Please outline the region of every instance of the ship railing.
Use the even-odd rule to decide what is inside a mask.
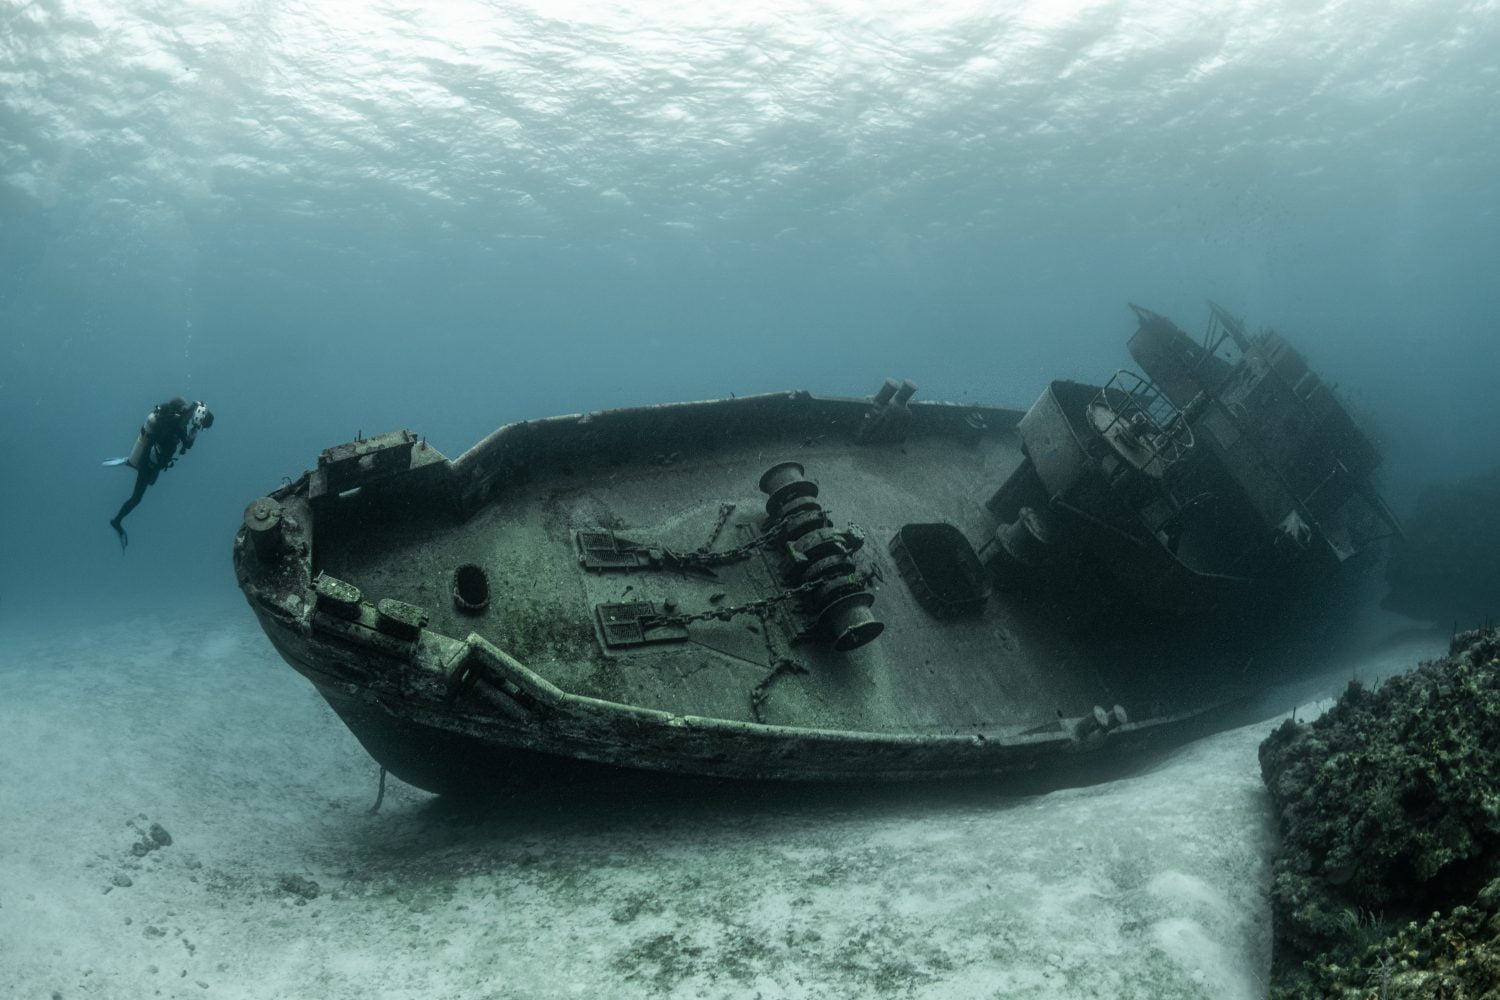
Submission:
[[[1334,510],[1344,512],[1354,552],[1362,551],[1375,542],[1402,535],[1399,520],[1365,477],[1357,477],[1342,461],[1336,458],[1327,475],[1303,497],[1297,498],[1300,508],[1309,513],[1324,508],[1320,494],[1334,484],[1344,484],[1353,479],[1352,487],[1341,491],[1345,495],[1339,500],[1336,492]],[[1357,510],[1353,506],[1357,503],[1363,506]]]
[[[1182,459],[1192,448],[1194,441],[1192,429],[1183,413],[1150,379],[1126,369],[1119,369],[1095,397],[1089,409],[1112,414],[1103,422],[1094,421],[1095,428],[1108,439],[1122,439],[1146,454],[1145,460],[1137,463],[1143,467],[1154,462],[1161,471]]]
[[[1222,348],[1226,340],[1231,340],[1242,355],[1250,350],[1250,338],[1244,327],[1243,322],[1216,303],[1209,301],[1210,317],[1204,336],[1204,348],[1210,354],[1215,354]]]

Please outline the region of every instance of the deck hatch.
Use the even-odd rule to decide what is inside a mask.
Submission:
[[[585,569],[599,571],[647,568],[653,565],[651,550],[631,541],[618,537],[613,531],[604,530],[600,531],[578,531],[576,537],[580,561]]]
[[[945,523],[916,523],[903,526],[891,540],[889,548],[901,575],[921,606],[937,618],[956,618],[976,615],[982,612],[991,591],[990,583],[969,542],[957,528]]]
[[[619,648],[666,642],[686,641],[689,630],[684,625],[659,623],[662,613],[655,603],[643,601],[632,602],[606,603],[596,605],[596,614],[601,636],[606,647]]]

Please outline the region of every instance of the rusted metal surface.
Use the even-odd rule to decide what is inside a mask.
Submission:
[[[1294,558],[1231,574],[1233,550],[1181,558],[1179,519],[1200,514],[1181,495],[1184,470],[1230,482],[1221,457],[1195,448],[1193,422],[1209,409],[1178,404],[1138,378],[1101,387],[1055,382],[1029,412],[912,401],[912,384],[891,382],[870,399],[823,399],[801,392],[567,416],[505,426],[452,462],[408,431],[326,449],[315,470],[249,506],[234,548],[237,576],[260,621],[282,656],[316,685],[370,752],[400,778],[436,791],[464,791],[512,769],[578,762],[770,780],[905,780],[1059,769],[1107,748],[1111,756],[1180,741],[1223,722],[1232,706],[1279,677],[1270,654],[1250,671],[1245,650],[1294,596],[1305,600],[1309,569]],[[1225,538],[1275,547],[1274,530],[1246,514],[1243,497]],[[1110,434],[1123,435],[1147,458],[1133,463]],[[1233,602],[1207,584],[1236,581]],[[1219,465],[1193,471],[1202,454]]]

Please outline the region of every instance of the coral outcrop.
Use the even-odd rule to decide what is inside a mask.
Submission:
[[[1260,747],[1262,774],[1276,810],[1283,844],[1274,865],[1271,896],[1275,935],[1271,996],[1285,1000],[1318,997],[1475,997],[1500,995],[1500,630],[1466,632],[1454,638],[1449,655],[1369,690],[1353,682],[1330,711],[1310,724],[1287,720]]]

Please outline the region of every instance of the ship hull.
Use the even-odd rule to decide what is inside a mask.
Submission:
[[[894,783],[977,778],[1024,781],[1035,788],[1082,780],[1223,728],[1245,717],[1246,704],[1234,703],[1106,731],[1098,726],[1079,733],[1078,719],[1046,727],[1044,732],[1004,740],[953,734],[916,735],[814,730],[665,716],[622,705],[578,705],[563,719],[521,721],[416,702],[338,679],[324,668],[330,660],[348,661],[349,650],[331,641],[297,634],[272,617],[260,619],[282,659],[309,680],[370,756],[399,780],[433,793],[469,797],[530,781],[594,779],[624,770],[691,777],[765,782]],[[390,668],[371,656],[366,665],[376,673]]]
[[[325,449],[316,468],[248,506],[233,552],[239,584],[280,654],[315,685],[374,758],[404,781],[437,792],[469,792],[527,775],[610,768],[756,781],[880,782],[1078,773],[1184,741],[1243,718],[1253,700],[1316,665],[1340,640],[1344,598],[1373,549],[1365,542],[1384,509],[1340,457],[1358,442],[1279,337],[1249,340],[1235,327],[1240,343],[1276,362],[1241,365],[1234,380],[1179,405],[1139,376],[1099,385],[1054,381],[1030,410],[910,401],[914,386],[889,381],[870,399],[840,399],[795,392],[569,415],[506,425],[451,462],[408,430]],[[1296,392],[1249,392],[1255,379],[1295,378]],[[1143,329],[1177,344],[1178,331],[1143,310]],[[1216,404],[1209,392],[1240,392],[1233,408]],[[1317,479],[1308,466],[1332,463],[1339,475]]]

